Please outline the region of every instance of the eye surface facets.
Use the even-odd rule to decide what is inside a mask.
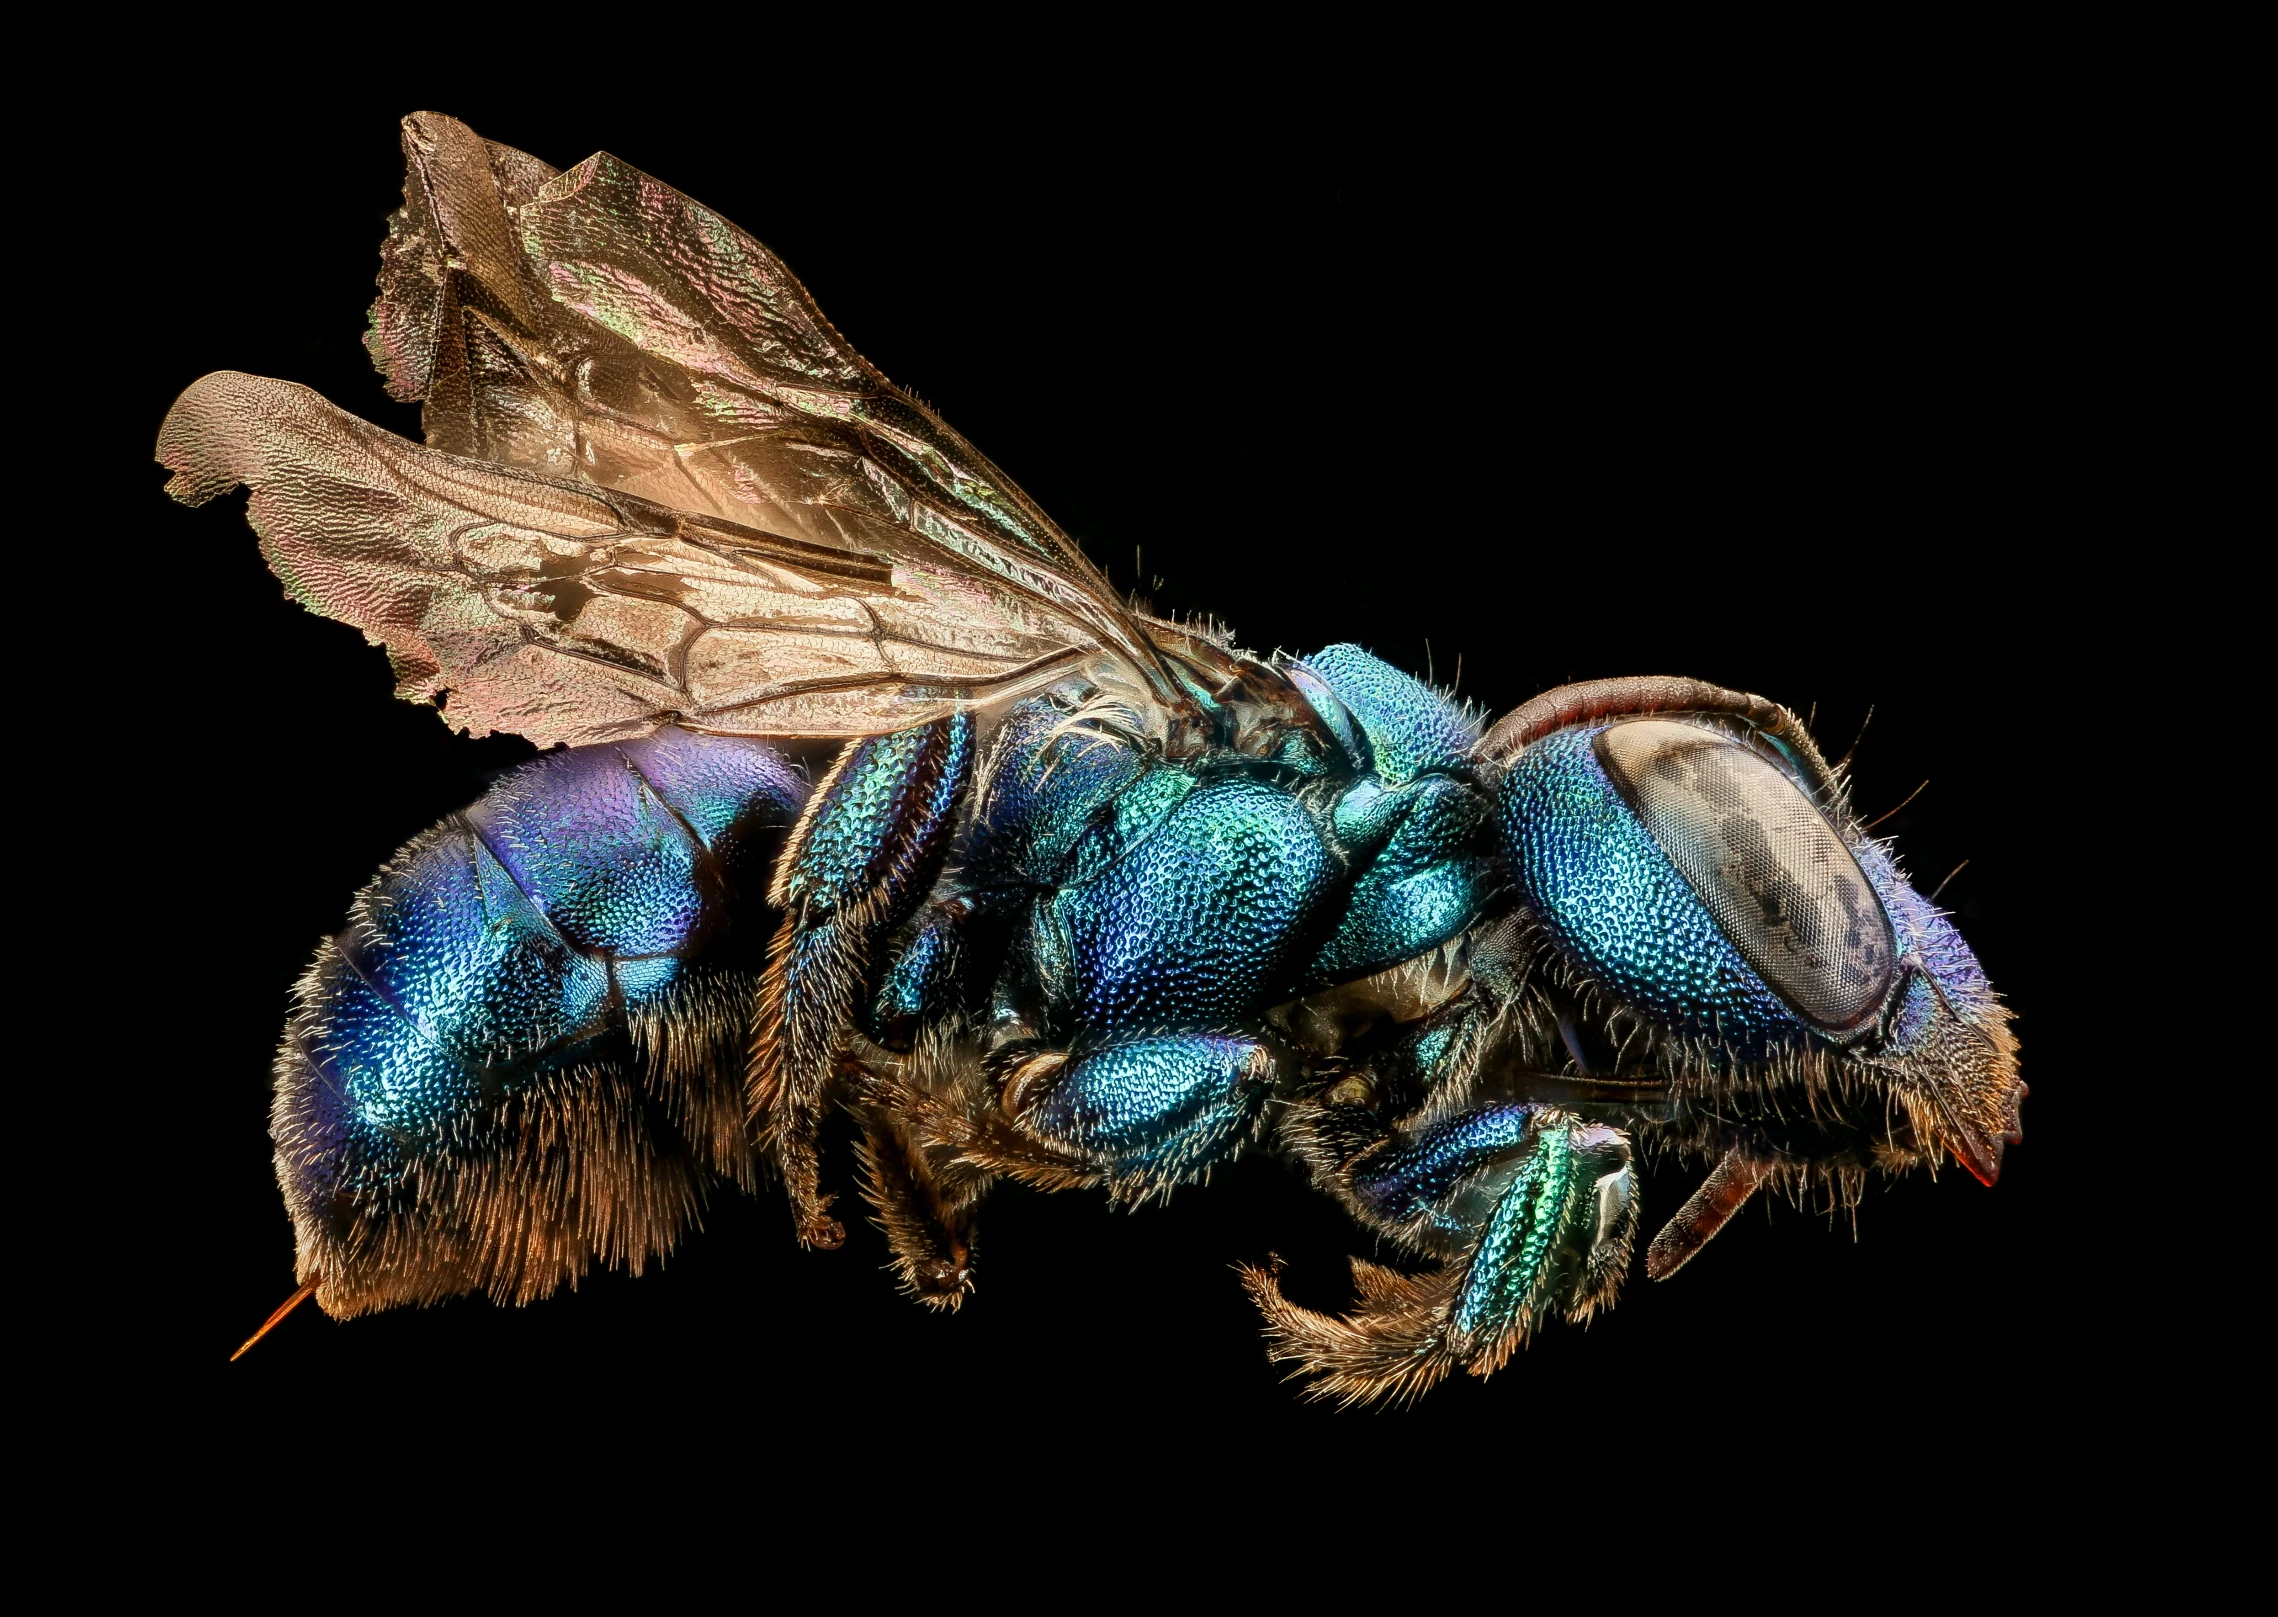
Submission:
[[[1889,920],[1855,857],[1824,816],[1786,774],[1730,737],[1677,722],[1640,720],[1612,726],[1597,739],[1599,758],[1654,840],[1683,874],[1726,935],[1761,976],[1811,1022],[1831,1031],[1855,1029],[1882,1009],[1894,976],[1894,944]]]

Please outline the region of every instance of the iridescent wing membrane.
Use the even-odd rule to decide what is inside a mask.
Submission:
[[[296,599],[387,646],[405,698],[439,702],[456,728],[576,744],[638,736],[669,722],[721,734],[870,735],[1031,692],[1081,671],[1186,717],[1265,670],[1203,635],[1135,615],[1066,535],[945,423],[853,352],[773,253],[721,217],[605,153],[561,173],[446,118],[423,113],[404,120],[405,205],[391,220],[368,344],[395,397],[424,401],[425,448],[351,417],[303,387],[229,372],[204,377],[175,404],[158,442],[174,496],[194,504],[246,483],[265,556]]]

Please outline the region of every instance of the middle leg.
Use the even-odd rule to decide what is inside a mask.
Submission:
[[[1285,1073],[1288,1057],[1279,1045],[1259,1035],[1237,1032],[1175,1032],[1118,1036],[1073,1052],[1034,1045],[1012,1046],[989,1058],[981,1105],[875,1073],[865,1073],[863,1096],[923,1146],[945,1150],[973,1168],[1053,1190],[1099,1185],[1120,1203],[1136,1206],[1206,1177],[1213,1166],[1231,1160],[1257,1135],[1269,1096]]]

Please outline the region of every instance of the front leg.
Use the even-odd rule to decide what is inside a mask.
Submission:
[[[1635,1182],[1626,1135],[1557,1107],[1505,1101],[1393,1128],[1331,1168],[1342,1200],[1378,1229],[1442,1261],[1413,1276],[1353,1259],[1361,1306],[1342,1319],[1299,1307],[1282,1296],[1275,1268],[1244,1268],[1243,1281],[1266,1318],[1271,1355],[1317,1377],[1309,1392],[1350,1402],[1416,1397],[1456,1368],[1488,1376],[1553,1313],[1578,1323],[1612,1301],[1627,1268],[1637,1225]],[[1362,1118],[1312,1118],[1314,1139],[1358,1138]],[[1365,1111],[1358,1098],[1313,1102],[1324,1111]]]
[[[912,915],[942,868],[973,765],[974,725],[961,714],[923,726],[850,744],[820,784],[777,864],[769,901],[784,913],[762,982],[747,1087],[749,1102],[784,1181],[804,1246],[837,1247],[845,1235],[820,1188],[816,1141],[830,1080],[878,941]]]

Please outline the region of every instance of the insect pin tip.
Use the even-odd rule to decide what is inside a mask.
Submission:
[[[279,1306],[272,1313],[261,1325],[230,1357],[232,1364],[241,1358],[277,1326],[301,1304],[313,1295],[317,1288],[317,1282],[313,1280],[301,1286]]]

